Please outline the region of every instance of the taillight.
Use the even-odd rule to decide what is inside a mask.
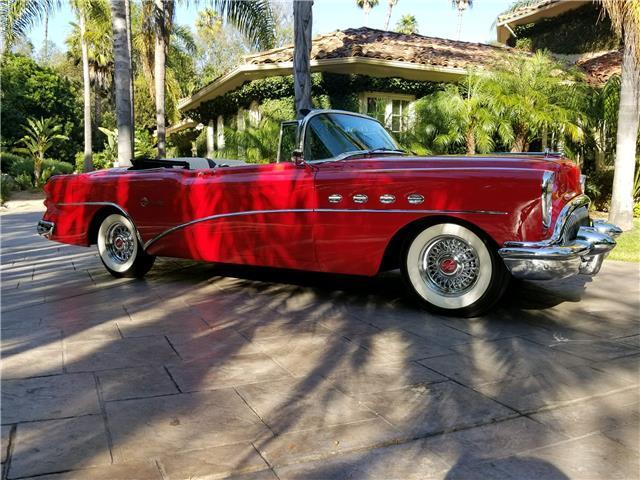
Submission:
[[[550,171],[546,171],[543,173],[541,199],[542,215],[542,222],[544,227],[548,228],[551,224],[553,212],[553,190],[555,174]]]

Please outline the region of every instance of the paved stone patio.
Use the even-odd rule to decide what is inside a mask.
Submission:
[[[2,215],[2,390],[2,478],[77,479],[297,479],[386,478],[409,479],[630,479],[639,477],[640,371],[640,266],[608,261],[599,276],[542,284],[514,284],[502,305],[488,317],[471,319],[446,318],[425,313],[405,294],[397,272],[372,279],[217,266],[170,259],[159,260],[145,281],[113,280],[104,270],[94,250],[66,246],[42,240],[33,233],[41,212],[19,209]]]

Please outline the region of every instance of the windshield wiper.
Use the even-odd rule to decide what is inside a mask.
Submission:
[[[351,157],[365,155],[370,155],[378,153],[393,154],[406,154],[407,152],[403,150],[399,149],[392,149],[384,147],[379,148],[364,150],[359,150],[345,153],[338,156],[335,160],[343,160]]]

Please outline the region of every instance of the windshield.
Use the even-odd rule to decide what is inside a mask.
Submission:
[[[377,121],[364,117],[338,113],[322,113],[314,116],[308,123],[305,134],[304,157],[306,161],[326,160],[347,155],[352,152],[367,152],[373,150],[382,151],[389,150],[397,153],[399,149],[392,137]]]

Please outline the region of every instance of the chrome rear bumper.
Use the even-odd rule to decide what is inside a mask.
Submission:
[[[589,201],[586,196],[579,196],[566,206],[558,217],[556,227],[552,236],[549,240],[540,242],[507,242],[499,252],[506,266],[514,277],[523,279],[536,280],[548,280],[565,278],[580,273],[594,276],[599,271],[605,257],[616,245],[615,238],[622,233],[621,229],[614,225],[598,220],[592,222],[583,217],[590,225],[583,225],[578,228],[574,238],[569,240],[567,231],[575,220],[577,211],[588,207]]]
[[[45,237],[46,238],[50,238],[53,232],[55,225],[53,222],[46,221],[44,220],[40,220],[37,225],[37,233],[41,236]]]

